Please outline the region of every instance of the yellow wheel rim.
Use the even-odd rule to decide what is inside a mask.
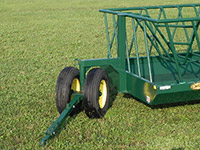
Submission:
[[[100,95],[99,98],[99,105],[101,109],[103,109],[106,103],[107,97],[107,88],[106,81],[105,80],[101,80],[99,88]]]
[[[80,83],[79,79],[75,78],[74,78],[72,82],[71,89],[72,90],[74,91],[72,92],[80,92]],[[72,94],[70,97],[70,101],[73,97],[73,96]]]

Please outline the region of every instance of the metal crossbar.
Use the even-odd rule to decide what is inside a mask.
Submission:
[[[144,34],[145,55],[147,59],[147,64],[149,72],[149,81],[153,83],[151,63],[152,52],[154,48],[158,56],[164,60],[169,61],[175,63],[176,71],[178,75],[178,82],[184,82],[180,71],[181,65],[185,65],[187,63],[197,63],[200,61],[189,57],[191,54],[194,55],[199,56],[199,54],[193,52],[200,52],[200,44],[198,30],[199,32],[200,16],[200,4],[185,4],[183,5],[174,5],[160,6],[138,7],[123,8],[113,9],[104,9],[99,11],[104,13],[104,16],[106,31],[108,47],[108,58],[112,58],[112,46],[115,40],[116,45],[116,49],[119,50],[118,28],[118,19],[116,22],[116,16],[120,17],[124,17],[131,20],[132,28],[132,34],[130,46],[128,40],[127,33],[125,33],[126,35],[125,43],[126,49],[125,49],[127,65],[127,71],[130,72],[132,71],[130,64],[131,54],[133,50],[133,46],[135,48],[134,52],[135,52],[137,67],[137,72],[139,77],[142,77],[141,72],[140,49],[138,45],[138,39],[140,35],[136,33],[142,30]],[[108,23],[107,14],[113,14],[113,33],[110,40],[108,28]],[[186,40],[181,42],[177,41],[175,37],[178,29],[183,30],[184,34]],[[177,12],[177,16],[174,18],[168,16],[170,15],[166,11],[172,9]],[[186,48],[184,55],[180,55],[178,50],[177,50],[176,46],[181,46]],[[191,17],[186,15],[184,12],[186,8],[192,10],[194,16]],[[198,48],[198,49],[193,50],[194,40]],[[150,15],[152,11],[154,11],[154,15]],[[126,29],[124,31],[128,32],[131,32]],[[155,11],[158,11],[157,17]]]

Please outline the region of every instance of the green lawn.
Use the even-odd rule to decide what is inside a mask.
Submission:
[[[68,122],[65,122],[63,127],[59,135],[49,141],[45,147],[39,147],[38,143],[44,135],[44,132],[59,115],[56,109],[55,100],[55,88],[57,76],[62,69],[67,66],[75,66],[74,59],[77,58],[81,59],[100,58],[106,57],[107,53],[106,37],[104,29],[103,15],[97,10],[103,8],[139,6],[191,3],[191,0],[151,0],[147,1],[143,0],[138,1],[128,0],[125,1],[113,0],[104,1],[90,0],[0,0],[0,149],[60,149],[119,149],[172,150],[196,150],[200,149],[200,104],[179,106],[166,108],[152,109],[130,97],[119,94],[114,98],[113,104],[103,119],[90,119],[82,112]],[[192,3],[197,3],[200,0],[193,0]]]

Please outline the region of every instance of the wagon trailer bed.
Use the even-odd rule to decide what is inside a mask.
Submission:
[[[65,118],[79,109],[82,105],[87,115],[91,118],[100,118],[104,116],[109,106],[109,85],[113,86],[121,93],[127,93],[134,96],[144,103],[150,106],[154,106],[162,104],[169,104],[181,102],[196,101],[200,100],[200,42],[199,38],[200,32],[199,26],[200,22],[200,4],[185,4],[183,5],[171,5],[159,6],[137,7],[124,8],[104,9],[99,10],[104,16],[108,51],[107,58],[99,59],[79,60],[79,69],[72,67],[64,68],[61,72],[58,77],[56,88],[56,104],[58,111],[61,115],[46,132],[46,136],[42,139],[40,144],[45,144],[48,139],[55,133]]]

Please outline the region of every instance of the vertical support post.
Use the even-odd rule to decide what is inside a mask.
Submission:
[[[196,17],[200,16],[199,15],[199,13],[195,5],[193,5],[194,10],[196,14]],[[199,9],[200,11],[200,6]]]
[[[169,40],[170,46],[170,48],[173,54],[175,61],[177,71],[179,80],[179,82],[182,82],[183,81],[182,78],[180,71],[179,64],[180,63],[177,56],[175,48],[173,41],[172,34],[171,36],[171,31],[170,31],[168,23],[165,23],[165,25],[167,32]]]
[[[188,33],[188,31],[185,27],[184,30],[187,40],[188,43],[190,40]],[[183,17],[182,12],[182,8],[178,7],[179,14],[177,15],[180,16],[182,19]],[[186,25],[185,22],[181,22],[183,23],[181,24],[185,26]],[[173,36],[174,38],[175,34],[175,32]],[[178,25],[178,22],[177,23]]]
[[[130,60],[129,55],[128,44],[127,35],[126,37],[126,54],[127,64],[128,72],[131,72],[130,65]]]
[[[138,46],[137,39],[136,31],[135,20],[132,19],[133,32],[135,45],[135,49],[137,62],[138,72],[138,76],[141,77],[140,65],[139,58]]]
[[[121,15],[118,15],[118,39],[117,37],[118,41],[118,54],[120,70],[120,86],[119,88],[120,92],[125,92],[126,90],[126,20],[125,16]]]
[[[129,55],[130,56],[132,48],[133,48],[134,40],[134,35],[133,33],[131,44],[130,42]],[[137,32],[137,29],[139,25],[140,24],[136,23],[138,24],[133,26],[133,23],[134,19],[132,17],[132,28],[134,31],[134,27],[136,32]]]
[[[116,51],[118,49],[118,45],[117,34],[117,23],[115,17],[115,15],[113,15],[113,23],[115,35],[115,39],[116,47]]]
[[[152,79],[151,65],[150,62],[150,57],[148,45],[148,39],[147,38],[146,25],[144,20],[143,22],[144,36],[146,51],[148,65],[149,73],[150,82],[154,81]]]
[[[199,51],[200,53],[200,44],[199,37],[197,32],[197,28],[199,26],[199,23],[198,23],[195,25],[194,21],[192,21],[193,31],[196,38],[197,43]],[[197,25],[197,27],[195,26]]]
[[[153,35],[153,41],[151,42],[152,43],[150,47],[150,55],[153,47],[153,42],[155,42],[155,46],[157,46],[155,47],[156,48],[156,51],[158,49],[159,51],[161,50],[159,50],[159,46],[158,46],[157,40],[155,40],[156,32],[158,31],[156,29],[153,29],[153,25],[154,25],[154,23],[151,23],[151,28],[148,27],[150,30],[153,30],[151,32],[154,32],[155,33],[155,36]],[[159,14],[157,19],[160,20],[161,17],[161,10],[159,11]],[[158,54],[162,57],[161,53]],[[152,24],[153,24],[153,25]],[[157,48],[156,47],[157,47]]]
[[[104,19],[106,31],[107,42],[108,48],[108,53],[107,57],[110,58],[111,58],[111,52],[110,39],[108,30],[108,26],[107,17],[106,13],[104,13]]]
[[[81,90],[83,90],[84,83],[85,79],[85,70],[84,66],[81,62],[80,60],[79,62],[79,68],[80,76],[80,80]]]
[[[190,50],[192,53],[192,46],[194,42],[195,37],[197,34],[197,37],[198,37],[198,33],[197,32],[199,25],[200,22],[198,22],[195,26],[195,24],[193,21],[191,22],[193,27],[193,31],[191,36],[187,50],[186,57],[185,55],[185,60],[183,64],[186,64],[187,60],[189,56]],[[199,39],[200,38],[196,38],[197,39],[197,43],[199,50],[200,53],[200,46]]]

